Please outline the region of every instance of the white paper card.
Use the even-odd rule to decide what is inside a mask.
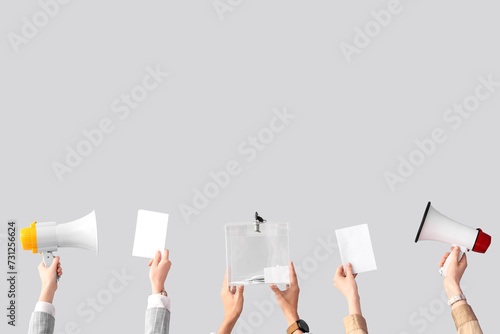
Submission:
[[[264,277],[265,283],[272,284],[288,284],[290,283],[290,279],[289,266],[274,266],[276,267],[272,267],[264,268]]]
[[[168,223],[168,214],[144,210],[138,210],[138,214],[132,255],[138,257],[153,258],[158,250],[163,251],[165,247]]]
[[[355,274],[375,270],[377,269],[376,263],[368,227],[368,224],[364,224],[347,228],[341,229],[335,231],[342,262],[344,268],[347,263],[352,263],[353,273]]]

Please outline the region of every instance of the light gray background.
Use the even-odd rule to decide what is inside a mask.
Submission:
[[[494,332],[494,300],[498,300],[498,259],[500,164],[498,157],[500,90],[494,94],[456,131],[441,120],[445,110],[474,92],[479,76],[491,74],[499,81],[498,3],[486,1],[402,1],[403,11],[349,64],[339,49],[341,41],[352,43],[355,28],[371,21],[370,11],[387,8],[387,1],[244,1],[220,20],[210,1],[71,1],[16,55],[6,37],[9,32],[19,33],[23,16],[30,16],[40,9],[35,1],[6,1],[0,3],[0,70],[1,220],[3,234],[7,219],[17,219],[19,229],[35,221],[69,221],[96,210],[99,228],[100,256],[74,249],[60,249],[64,271],[56,297],[56,333],[64,333],[66,324],[73,320],[84,333],[141,332],[149,288],[147,260],[131,257],[137,209],[149,209],[171,214],[167,242],[173,264],[166,286],[172,301],[172,333],[206,333],[217,330],[223,316],[220,291],[225,267],[224,223],[249,220],[257,209],[266,219],[291,223],[291,256],[298,266],[311,262],[319,238],[333,237],[335,229],[368,222],[379,270],[358,276],[363,310],[372,333],[454,333],[454,326],[448,311],[439,300],[443,284],[436,267],[447,246],[439,243],[413,243],[426,202],[431,199],[438,210],[474,227],[481,227],[495,238],[487,255],[469,254],[469,268],[462,283],[486,333]],[[314,333],[342,333],[342,318],[348,314],[345,300],[333,286],[332,277],[341,260],[336,250],[306,279],[301,279],[299,315],[308,321]],[[41,257],[19,248],[18,327],[11,328],[2,314],[2,333],[24,333],[41,287],[36,269]],[[416,147],[413,140],[426,138],[437,125],[446,129],[449,139],[393,193],[384,180],[384,172],[396,170],[399,155],[408,156]],[[67,144],[73,147],[84,138],[81,130],[94,128],[104,116],[114,120],[116,128],[76,170],[59,183],[51,167],[53,161],[63,162]],[[222,170],[228,161],[240,160],[244,170],[188,225],[179,214],[179,204],[192,202],[194,188],[201,188],[210,181],[209,172]],[[159,65],[171,75],[123,122],[109,109],[112,101],[142,81],[146,67]],[[249,164],[236,152],[239,144],[268,125],[273,109],[286,106],[297,118]],[[106,289],[114,271],[124,270],[135,278],[90,322],[76,312],[78,305]],[[245,291],[245,308],[239,322],[260,322],[255,303],[270,298],[268,289],[250,288]],[[278,309],[262,316],[263,324],[252,329],[253,333],[281,333],[287,328],[282,313]],[[420,308],[433,308],[435,319],[415,324]],[[1,279],[0,290],[5,305],[6,281]],[[0,251],[5,260],[5,234]],[[234,333],[248,333],[237,326]]]

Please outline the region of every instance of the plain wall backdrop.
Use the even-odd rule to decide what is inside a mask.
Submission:
[[[335,229],[368,223],[379,270],[357,276],[363,311],[372,333],[407,334],[456,332],[448,307],[442,299],[443,288],[437,265],[449,246],[431,242],[413,243],[427,200],[446,215],[491,234],[494,240],[486,255],[469,253],[469,267],[463,280],[464,290],[486,333],[494,333],[495,301],[499,299],[498,264],[500,161],[498,157],[500,86],[479,88],[480,99],[474,97],[482,79],[500,82],[498,3],[487,1],[314,1],[222,1],[190,1],[71,1],[67,3],[3,0],[0,5],[0,156],[0,249],[2,273],[6,273],[6,222],[15,218],[19,230],[36,221],[68,222],[96,210],[100,245],[99,256],[77,249],[59,249],[64,273],[55,297],[56,333],[142,333],[149,289],[147,259],[131,257],[138,208],[170,213],[167,242],[173,265],[165,286],[172,301],[171,333],[209,333],[217,330],[224,316],[220,293],[225,267],[224,223],[252,221],[255,210],[270,221],[290,223],[291,258],[301,270],[299,314],[316,334],[342,332],[348,304],[333,285],[333,276],[341,258],[335,244]],[[1,279],[2,333],[25,333],[41,287],[37,269],[42,257],[22,249],[18,241],[18,302],[17,327],[6,325],[7,281]],[[281,310],[273,303],[269,287],[250,287],[245,290],[245,306],[234,334],[283,333],[287,326]],[[52,165],[64,164],[69,151],[79,149],[89,153],[59,179]],[[210,183],[215,174],[236,163],[237,170],[218,192]],[[109,131],[89,147],[84,133],[102,126]],[[385,173],[398,173],[399,164],[405,176],[391,190]],[[199,209],[187,221],[180,212],[195,201]],[[144,78],[156,71],[169,72],[146,82],[150,90],[142,88]],[[206,187],[212,197],[204,201],[194,195]],[[437,127],[441,143],[428,144]],[[416,140],[427,144],[427,153],[420,153]],[[289,118],[280,123],[273,118],[288,112]],[[418,165],[412,168],[400,161],[410,159]],[[121,102],[133,93],[138,102]],[[471,111],[457,111],[464,102]],[[354,52],[348,58],[340,47]],[[274,123],[280,131],[266,130]]]

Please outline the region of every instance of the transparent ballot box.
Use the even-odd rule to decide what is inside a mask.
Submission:
[[[226,247],[226,256],[228,275],[228,285],[233,286],[255,284],[289,284],[289,231],[287,223],[268,223],[260,225],[260,232],[255,231],[254,223],[233,223],[225,225]]]

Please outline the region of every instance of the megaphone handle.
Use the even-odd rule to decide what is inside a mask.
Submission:
[[[440,274],[444,277],[447,275],[447,271],[451,261],[452,261],[452,258],[451,253],[446,260],[442,268],[439,270]],[[468,249],[465,247],[459,246],[460,247],[459,255],[458,258],[458,262],[460,262],[464,254]],[[458,245],[452,245],[454,246],[458,246]]]
[[[43,261],[45,266],[45,267],[49,267],[52,265],[54,257],[52,253],[52,252],[48,251],[50,252],[42,252]],[[60,276],[56,274],[56,278],[58,282],[60,277]]]

